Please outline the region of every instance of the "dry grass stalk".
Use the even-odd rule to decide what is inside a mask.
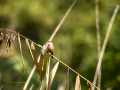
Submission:
[[[75,4],[77,0],[74,0],[72,4],[62,19],[54,31],[52,35],[48,41],[52,41],[52,40],[59,29],[62,24],[69,13]]]
[[[36,68],[36,66],[35,64],[29,75],[29,77],[28,77],[26,82],[23,88],[23,90],[26,90],[29,83],[31,79]],[[40,54],[37,59],[38,63],[40,59]]]
[[[40,90],[42,90],[42,84],[41,82]]]
[[[36,66],[36,68],[39,74],[39,66],[37,62],[36,52],[35,51],[35,47],[32,41],[31,44],[31,48],[34,59],[34,62]]]
[[[119,5],[117,5],[115,9],[110,22],[108,28],[105,38],[103,44],[102,48],[98,62],[95,74],[94,79],[95,81],[97,78],[97,76],[99,72],[101,65],[102,60],[106,46],[110,32],[112,25],[116,15],[119,8]]]
[[[99,7],[98,6],[99,0],[96,0],[95,10],[96,14],[96,25],[97,37],[98,51],[98,59],[99,59],[101,47],[100,42],[100,36],[99,23]],[[101,84],[101,67],[98,75],[98,88],[100,88]],[[96,84],[97,79],[93,81],[93,84],[97,85]],[[93,89],[94,90],[94,86]]]
[[[48,85],[49,75],[50,64],[50,60],[51,56],[49,56],[49,60],[46,60],[46,90],[48,89]]]
[[[42,85],[42,80],[44,77],[44,54],[45,50],[44,52],[45,44],[41,50],[41,52],[40,57],[41,55],[40,60],[39,65],[40,63],[39,67],[40,65],[39,69],[40,68],[39,74],[40,72],[40,81]]]
[[[26,44],[30,53],[31,57],[34,63],[34,58],[32,53],[28,40],[29,39],[25,39]]]
[[[33,61],[37,68],[38,75],[40,79],[41,84],[42,84],[43,74],[43,67],[44,61],[43,63],[44,59],[44,55],[41,53],[40,57],[41,55],[40,60],[40,66],[38,65],[35,51],[35,48],[32,42],[31,44],[32,50],[31,50],[28,40],[27,39],[25,40],[29,51]]]
[[[67,81],[66,90],[69,90],[69,69],[68,67],[67,77]]]
[[[38,64],[36,55],[35,48],[33,42],[31,44],[31,48],[34,59],[34,64],[35,62],[36,67],[40,80],[41,84],[42,83],[43,75],[43,65],[41,66]],[[41,55],[40,61],[41,60],[42,61],[45,61],[43,60],[42,60],[41,59],[42,58],[43,59],[45,58],[42,56]],[[43,63],[45,62],[41,62]]]
[[[96,25],[97,37],[98,50],[98,59],[99,57],[101,48],[100,41],[100,36],[99,23],[99,9],[98,4],[99,0],[96,0]]]
[[[44,73],[43,69],[44,71],[43,65],[44,67],[44,56],[41,52],[40,63],[39,61],[40,67],[40,72],[39,70],[40,76],[40,80],[42,85],[42,80],[44,77]]]
[[[92,90],[92,86],[91,83],[87,82],[88,90]]]
[[[48,90],[51,90],[51,86],[56,72],[59,64],[59,60],[55,65],[53,69],[51,71],[49,78],[48,86]]]
[[[23,90],[26,90],[29,83],[31,79],[36,68],[36,65],[34,65],[32,69],[30,75],[29,73],[29,77],[28,77],[26,82],[23,88]],[[40,54],[37,59],[38,64],[40,62],[41,54]],[[34,43],[36,45],[40,47],[41,47],[41,45],[39,46],[38,44]],[[22,34],[21,36],[23,37]],[[25,37],[24,36],[24,38],[25,38]],[[27,39],[27,38],[26,37],[26,39]],[[29,40],[29,39],[28,38],[28,40]],[[30,41],[31,41],[31,40],[30,39]],[[44,46],[43,45],[43,47],[44,47]],[[44,50],[44,49],[43,48],[43,50]]]
[[[32,84],[29,90],[32,90],[34,85],[35,84]]]
[[[76,79],[75,90],[81,90],[80,82],[79,75],[77,75]]]
[[[18,35],[18,40],[20,49],[22,60],[23,67],[24,69],[24,74],[25,72],[24,62],[22,52],[21,42],[19,34]]]
[[[43,71],[44,59],[44,55],[41,53],[40,57],[41,55],[40,60],[40,66],[38,65],[35,51],[35,48],[32,42],[31,44],[32,50],[31,50],[28,40],[26,38],[26,43],[28,48],[33,61],[35,64],[37,68],[38,76],[39,74],[40,81],[42,84],[43,75]]]

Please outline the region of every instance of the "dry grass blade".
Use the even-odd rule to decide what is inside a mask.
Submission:
[[[100,46],[101,48],[100,43],[100,36],[99,23],[99,18],[98,5],[98,1],[100,0],[96,0],[96,7],[95,5],[96,9],[96,26],[97,34],[97,38],[98,50],[98,59],[100,55],[100,48],[101,50]]]
[[[42,90],[42,83],[40,89],[41,90]]]
[[[34,67],[32,69],[30,75],[29,73],[29,77],[28,77],[26,82],[23,88],[23,90],[26,90],[31,78],[32,78],[32,76],[36,68],[36,65],[34,65]],[[37,62],[40,62],[41,54],[40,54],[37,59]],[[35,44],[34,42],[34,44],[38,46],[38,44]],[[25,41],[28,43],[28,40]],[[43,49],[44,51],[44,47],[43,45]],[[22,34],[21,36],[23,37]],[[27,46],[29,46],[28,44]],[[25,38],[25,37],[24,36],[24,38]],[[26,39],[27,39],[27,38],[26,37]],[[41,46],[40,45],[40,47],[41,47]]]
[[[33,70],[32,68],[30,75],[29,73],[29,77],[28,77],[26,82],[23,88],[23,90],[26,90],[31,78],[32,78],[32,76],[36,68],[36,65],[34,65]],[[39,54],[37,61],[39,62],[40,58],[40,56]]]
[[[34,85],[35,84],[32,84],[29,90],[32,90]]]
[[[35,51],[35,47],[32,41],[31,43],[31,48],[34,59],[34,62],[36,66],[37,71],[39,71],[39,66],[37,62],[36,52]]]
[[[51,55],[49,58],[49,60],[46,60],[46,90],[48,89],[48,86],[49,74],[50,63],[50,59]]]
[[[94,79],[95,81],[97,78],[97,76],[99,72],[101,65],[102,60],[106,46],[108,39],[111,28],[114,20],[117,12],[119,8],[119,5],[117,5],[115,9],[110,22],[108,28],[105,38],[103,44],[102,48],[98,62],[95,74]]]
[[[42,80],[44,76],[43,69],[44,71],[43,65],[44,67],[44,56],[41,52],[40,63],[40,68],[39,66],[40,70],[39,72],[40,74],[40,80],[42,84]]]
[[[77,75],[76,79],[75,90],[81,90],[80,83],[79,75]]]
[[[72,4],[62,19],[54,31],[52,35],[48,41],[52,41],[53,38],[57,32],[64,21],[67,16],[71,10],[72,8],[75,4],[77,0],[74,0]]]
[[[27,45],[29,51],[32,59],[34,63],[34,59],[30,46],[27,38],[26,37],[25,41]]]
[[[98,50],[98,59],[99,57],[101,48],[100,43],[100,36],[99,23],[99,11],[98,4],[99,0],[96,0],[96,7],[95,5],[96,9],[96,26],[97,34],[97,38]]]
[[[20,49],[22,60],[23,67],[24,69],[24,74],[25,72],[24,62],[23,58],[22,51],[20,38],[19,33],[18,36],[18,40]]]
[[[87,82],[88,90],[92,90],[92,86],[91,83]]]
[[[101,67],[98,75],[98,88],[102,89],[101,88]]]
[[[99,5],[98,4],[99,0],[96,0],[95,10],[96,14],[96,27],[97,33],[97,37],[98,51],[98,59],[99,59],[101,47],[100,42],[100,36],[99,23]],[[98,75],[98,88],[100,88],[101,84],[101,67]],[[96,84],[97,79],[93,81],[93,84]],[[94,90],[94,86],[93,89]]]
[[[33,42],[31,43],[31,50],[32,50],[32,54],[34,58],[34,62],[36,66],[36,67],[40,80],[42,84],[42,79],[43,79],[43,65],[42,66],[39,66],[38,62],[37,62],[36,52],[35,52],[35,48]],[[41,60],[41,58],[44,59],[44,57],[42,55],[40,59],[41,61],[43,61],[43,60]],[[43,62],[42,62],[43,63]]]
[[[35,48],[33,43],[31,43],[31,49],[28,40],[26,39],[26,43],[30,53],[30,52],[32,59],[36,66],[38,74],[40,79],[40,82],[42,83],[42,79],[43,79],[43,65],[44,65],[44,56],[43,53],[40,54],[41,57],[40,57],[40,66],[38,65],[38,63],[37,63],[37,57],[36,57]],[[32,50],[31,50],[32,49]]]
[[[51,86],[56,72],[59,64],[59,60],[55,65],[50,74],[48,85],[48,90],[51,90]]]
[[[40,79],[40,81],[42,83],[42,79],[43,79],[43,59],[44,59],[44,57],[43,54],[41,53],[41,55],[40,55],[40,66],[38,65],[38,63],[37,63],[37,58],[36,58],[35,47],[34,46],[33,43],[31,43],[31,49],[28,40],[26,39],[25,41],[26,41],[27,46],[31,56],[34,63],[34,62],[36,67],[37,67],[37,71]],[[32,49],[32,50],[31,50]]]
[[[67,81],[66,90],[69,90],[69,69],[68,67],[67,79]]]

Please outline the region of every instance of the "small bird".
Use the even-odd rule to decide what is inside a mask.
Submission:
[[[53,56],[54,47],[51,41],[49,41],[47,42],[47,46],[48,52],[50,52]],[[54,57],[52,56],[51,56],[52,58]]]

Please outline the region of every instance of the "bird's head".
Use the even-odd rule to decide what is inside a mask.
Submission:
[[[48,46],[49,45],[53,43],[50,41],[47,42]]]

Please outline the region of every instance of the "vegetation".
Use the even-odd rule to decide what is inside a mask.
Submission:
[[[78,0],[75,4],[56,34],[52,41],[54,45],[55,50],[54,55],[66,64],[72,68],[90,81],[93,82],[95,71],[97,66],[98,58],[97,42],[96,27],[95,3],[95,0]],[[0,0],[0,28],[7,28],[11,30],[18,32],[22,35],[43,46],[48,40],[63,17],[66,12],[69,8],[73,2],[73,0],[67,0],[69,1],[61,0],[54,0],[56,1],[50,0],[19,0],[21,1],[15,0]],[[21,37],[22,54],[24,59],[25,75],[24,73],[24,69],[22,64],[22,60],[19,45],[17,41],[10,47],[10,51],[6,52],[6,43],[4,40],[0,48],[0,88],[3,84],[3,90],[22,90],[25,83],[34,65],[28,49],[26,45],[25,39]],[[120,76],[119,69],[120,63],[120,48],[119,46],[120,42],[119,38],[120,38],[120,8],[117,13],[111,29],[110,35],[104,53],[101,71],[102,75],[101,76],[101,90],[110,89],[119,90]],[[114,11],[116,5],[120,5],[120,0],[100,0],[98,4],[99,6],[99,24],[100,30],[101,48],[104,41],[108,26]],[[60,90],[60,88],[65,89],[67,84],[67,80],[68,68],[63,65],[60,62],[52,84],[51,90]],[[28,90],[33,84],[33,90],[39,90],[40,86],[41,86],[38,74],[36,70],[31,79],[28,85]],[[80,81],[76,80],[77,75],[69,69],[69,90],[75,90],[75,83]],[[81,90],[87,90],[87,82],[80,77]],[[51,59],[50,70],[51,71],[57,61],[55,59]],[[35,45],[36,51],[36,56],[39,56],[41,49]],[[44,75],[46,71],[46,60],[44,57]],[[43,90],[45,90],[45,77],[42,82]],[[6,40],[10,40],[5,37],[4,38]],[[9,48],[9,42],[7,47]],[[48,60],[49,55],[47,55]]]

